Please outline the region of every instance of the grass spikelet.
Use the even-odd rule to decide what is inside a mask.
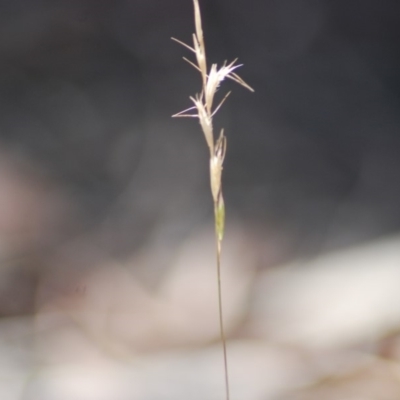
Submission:
[[[226,339],[224,329],[222,299],[221,270],[221,252],[225,221],[225,208],[222,190],[222,176],[223,164],[226,152],[227,140],[222,128],[219,138],[215,139],[213,129],[213,118],[231,92],[226,94],[216,108],[213,109],[215,95],[220,85],[227,77],[251,91],[255,91],[234,72],[242,64],[236,64],[237,58],[230,63],[225,62],[219,69],[217,64],[212,64],[209,72],[207,74],[207,63],[200,9],[198,0],[193,0],[194,5],[195,33],[193,37],[193,48],[177,39],[171,38],[195,54],[197,64],[185,58],[183,59],[201,73],[202,87],[200,93],[189,98],[195,105],[172,116],[174,117],[193,117],[198,119],[210,152],[210,179],[211,191],[214,207],[214,215],[216,246],[217,278],[218,284],[218,297],[220,332],[223,352],[225,379],[226,399],[230,399],[228,366],[227,357]]]

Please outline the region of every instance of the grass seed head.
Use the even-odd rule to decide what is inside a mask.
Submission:
[[[216,204],[221,193],[221,180],[223,165],[224,160],[226,152],[226,146],[227,142],[222,129],[220,135],[216,142],[215,147],[214,153],[210,159],[210,175],[211,189],[214,202]]]
[[[196,33],[193,36],[193,48],[177,39],[172,38],[177,42],[196,54],[197,65],[188,59],[184,58],[187,62],[200,72],[202,79],[202,91],[195,98],[191,97],[191,99],[195,105],[194,108],[190,108],[174,115],[174,117],[196,117],[198,118],[210,151],[210,156],[213,157],[214,149],[214,139],[212,122],[212,118],[225,100],[228,95],[226,95],[216,108],[213,110],[214,97],[222,81],[227,78],[233,80],[249,90],[254,90],[242,80],[234,71],[242,65],[236,63],[236,59],[230,63],[225,62],[219,69],[216,63],[212,65],[208,74],[207,69],[206,54],[202,26],[200,10],[198,0],[194,0],[195,29]],[[186,112],[195,108],[197,108],[197,114],[186,114]]]

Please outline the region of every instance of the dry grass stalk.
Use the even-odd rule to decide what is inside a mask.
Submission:
[[[214,206],[215,231],[216,235],[216,248],[219,309],[220,335],[223,347],[225,378],[226,396],[227,400],[230,398],[228,372],[226,341],[224,330],[223,315],[221,281],[221,270],[220,266],[221,254],[221,247],[224,233],[225,211],[221,182],[223,163],[225,157],[227,140],[222,129],[218,138],[215,140],[213,128],[213,117],[220,108],[230,93],[226,94],[217,106],[213,110],[214,97],[222,81],[227,78],[231,79],[253,92],[253,89],[242,80],[234,71],[242,65],[236,63],[237,59],[228,64],[226,61],[219,69],[217,64],[212,64],[209,72],[207,74],[207,64],[206,53],[203,35],[200,9],[198,0],[193,0],[194,4],[195,28],[196,32],[193,36],[193,48],[175,38],[171,38],[194,53],[196,57],[197,64],[185,58],[183,59],[200,72],[202,80],[202,88],[201,93],[189,98],[193,102],[194,106],[172,116],[175,117],[191,117],[198,118],[206,140],[210,153],[210,176],[211,190]],[[195,113],[189,113],[195,110]]]

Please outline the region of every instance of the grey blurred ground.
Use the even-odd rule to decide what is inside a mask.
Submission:
[[[0,396],[4,400],[171,399],[218,399],[223,397],[221,351],[218,340],[212,229],[206,146],[196,121],[169,118],[189,105],[188,97],[198,91],[198,75],[180,58],[188,52],[170,40],[171,35],[189,43],[193,27],[191,0],[118,0],[42,1],[2,0],[0,6]],[[218,63],[238,57],[245,64],[239,74],[257,90],[253,95],[228,83],[235,91],[218,116],[216,125],[225,127],[229,142],[224,179],[228,218],[224,258],[224,293],[232,375],[232,399],[400,399],[399,371],[400,281],[400,156],[400,53],[400,5],[395,1],[315,1],[311,0],[255,1],[202,0],[201,4],[209,59]]]

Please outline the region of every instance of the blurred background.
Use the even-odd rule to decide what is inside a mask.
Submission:
[[[190,106],[189,96],[199,92],[201,78],[181,57],[192,57],[189,51],[171,40],[172,36],[190,44],[194,26],[191,0],[1,0],[0,7],[0,398],[6,400],[97,400],[220,399],[224,397],[222,351],[219,341],[212,204],[208,179],[208,150],[196,119],[171,119],[171,115]],[[256,90],[253,94],[228,81],[219,95],[234,90],[216,118],[216,132],[223,126],[229,141],[223,180],[227,211],[227,225],[223,253],[224,304],[233,400],[400,399],[400,51],[400,5],[397,1],[345,0],[204,0],[200,1],[209,63],[239,58],[244,65],[237,73]]]

